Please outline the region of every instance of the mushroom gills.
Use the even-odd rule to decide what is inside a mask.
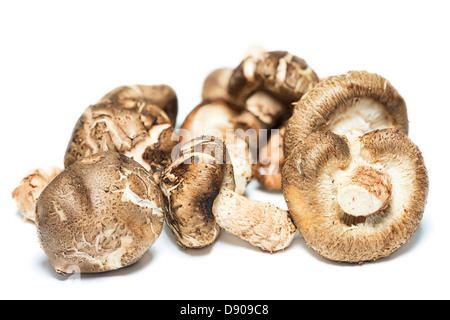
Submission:
[[[338,108],[326,125],[321,128],[322,131],[330,131],[339,135],[345,135],[350,140],[354,140],[368,132],[378,129],[393,128],[395,127],[395,123],[391,115],[387,111],[385,107],[380,103],[370,98],[350,98]]]

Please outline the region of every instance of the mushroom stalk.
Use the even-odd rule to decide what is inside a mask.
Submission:
[[[230,232],[258,247],[265,251],[272,252],[282,250],[289,246],[295,235],[296,229],[289,215],[288,211],[282,209],[272,204],[255,200],[251,200],[237,193],[226,188],[222,188],[214,203],[212,210],[218,225]]]
[[[351,178],[339,188],[337,196],[338,203],[341,209],[347,214],[356,217],[367,217],[383,210],[388,206],[391,200],[392,188],[392,184],[389,176],[368,166],[360,166],[354,170]]]

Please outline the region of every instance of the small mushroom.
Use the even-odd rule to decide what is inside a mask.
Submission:
[[[233,98],[237,105],[245,105],[247,99],[254,93],[259,91],[263,91],[269,94],[282,103],[287,104],[297,101],[310,89],[317,83],[319,79],[316,74],[307,64],[304,60],[285,51],[275,51],[269,52],[259,51],[246,57],[238,67],[234,69],[229,81],[228,94]]]
[[[236,192],[242,195],[246,192],[246,188],[252,177],[252,164],[254,163],[252,151],[242,135],[237,135],[235,129],[237,129],[234,120],[239,114],[239,111],[235,110],[223,99],[216,99],[212,100],[206,100],[194,108],[189,114],[181,126],[181,129],[187,130],[189,134],[185,141],[189,141],[193,138],[205,135],[208,136],[214,136],[225,142],[228,154],[230,158],[229,160],[233,166],[234,175],[236,186]]]
[[[25,219],[35,221],[35,208],[37,200],[44,189],[57,175],[61,173],[61,168],[54,166],[47,168],[41,168],[33,170],[25,177],[21,181],[18,187],[13,191],[12,196],[15,201],[16,201],[17,207]]]
[[[119,153],[108,151],[87,157],[73,164],[52,180],[39,197],[36,208],[36,226],[41,246],[56,272],[65,274],[76,265],[82,273],[95,273],[118,269],[136,263],[158,238],[162,230],[166,209],[163,196],[158,185],[147,171],[135,161]]]
[[[168,116],[173,126],[175,127],[178,110],[178,100],[175,92],[169,85],[133,85],[129,86],[123,86],[116,88],[105,95],[99,102],[106,102],[110,101],[125,104],[127,100],[141,100],[145,102],[147,107],[151,105],[155,105],[162,109]]]
[[[260,138],[261,129],[279,129],[284,126],[285,121],[292,115],[292,104],[298,100],[319,81],[315,72],[308,66],[304,60],[285,51],[279,51],[267,52],[259,48],[245,58],[239,66],[233,70],[229,80],[228,95],[234,104],[242,106],[247,112],[240,115],[235,121],[243,127],[251,127],[257,131],[257,137]],[[281,136],[278,132],[267,145],[260,145],[258,165],[254,167],[254,174],[262,186],[268,189],[281,189],[281,168],[284,158],[277,150],[273,150],[269,156],[266,148],[278,145],[283,149],[283,141],[279,141]]]
[[[292,116],[287,122],[284,140],[284,153],[286,158],[295,146],[315,131],[331,131],[337,134],[344,135],[351,141],[366,133],[376,129],[391,128],[397,129],[408,135],[408,119],[405,101],[389,81],[379,75],[363,71],[351,71],[346,74],[337,76],[331,76],[323,80],[303,96],[295,105]]]
[[[218,68],[220,69],[213,70],[205,79],[203,84],[201,96],[203,101],[209,100],[222,99],[226,100],[228,102],[232,101],[228,94],[228,86],[229,80],[234,70],[230,68]]]
[[[428,192],[428,176],[422,155],[416,145],[403,133],[391,128],[372,131],[350,142],[346,137],[335,134],[329,131],[313,133],[297,145],[286,160],[282,174],[283,191],[291,215],[302,236],[308,245],[321,255],[331,260],[356,263],[374,260],[388,256],[399,248],[411,238],[422,219]]]
[[[184,144],[180,151],[180,157],[167,167],[161,179],[161,187],[169,205],[166,221],[176,237],[181,246],[191,248],[201,248],[211,244],[216,240],[222,228],[259,247],[264,251],[272,252],[284,249],[289,245],[295,235],[296,229],[287,211],[276,207],[270,204],[248,199],[234,192],[235,185],[232,165],[226,162],[226,147],[219,138],[203,136],[192,140]]]
[[[285,127],[283,124],[279,129],[271,130],[273,132],[270,136],[267,144],[260,148],[259,155],[259,159],[257,163],[253,168],[253,176],[260,184],[262,186],[269,190],[281,190],[282,185],[281,180],[281,174],[284,163],[283,143],[284,137]]]
[[[172,149],[177,143],[172,137],[174,129],[166,113],[156,106],[141,100],[130,99],[118,102],[106,101],[93,105],[86,109],[76,124],[67,148],[64,160],[65,167],[69,166],[78,160],[90,155],[104,151],[117,151],[135,160],[152,173],[157,182],[163,169],[170,162]]]

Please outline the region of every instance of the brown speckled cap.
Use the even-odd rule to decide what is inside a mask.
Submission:
[[[105,95],[101,100],[101,102],[109,101],[116,102],[121,102],[122,100],[135,99],[144,101],[148,105],[155,105],[162,109],[168,116],[173,126],[175,127],[178,110],[178,100],[175,92],[169,85],[133,85],[129,86],[122,86],[114,89]]]
[[[224,183],[228,183],[230,188],[234,189],[233,169],[231,164],[226,164],[226,151],[224,143],[216,137],[202,136],[185,143],[181,149],[178,159],[166,168],[161,179],[161,188],[168,201],[169,209],[166,218],[167,224],[173,232],[181,246],[189,248],[201,248],[212,244],[218,237],[221,229],[217,224],[212,211],[213,204]]]
[[[145,101],[131,99],[124,102],[102,102],[87,108],[77,122],[75,126],[67,148],[64,160],[65,167],[69,166],[75,162],[87,156],[104,151],[115,151],[123,154],[138,162],[151,172],[157,182],[164,167],[170,163],[172,149],[177,143],[172,137],[174,129],[165,113],[158,107],[154,105],[149,106]]]
[[[162,231],[166,209],[164,199],[159,187],[152,177],[141,165],[129,158],[118,153],[108,151],[87,157],[68,167],[47,186],[39,197],[36,208],[36,225],[41,247],[47,255],[53,268],[59,273],[65,274],[75,266],[83,273],[94,273],[118,269],[136,263],[157,239]]]
[[[257,91],[265,91],[282,103],[290,104],[298,100],[319,81],[316,74],[303,59],[284,51],[271,51],[248,56],[241,63],[238,67],[234,69],[229,81],[228,90],[229,95],[237,105],[244,105],[249,96]]]

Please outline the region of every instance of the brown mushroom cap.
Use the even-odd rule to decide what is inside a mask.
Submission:
[[[231,164],[226,164],[226,149],[222,141],[218,138],[205,136],[193,139],[183,144],[178,157],[164,172],[160,182],[163,193],[168,200],[169,208],[166,218],[166,222],[176,237],[179,244],[184,247],[191,248],[201,248],[212,244],[217,238],[221,230],[215,220],[212,210],[213,204],[224,183],[234,190],[233,169]]]
[[[303,59],[284,51],[273,51],[251,55],[244,59],[238,67],[234,69],[229,81],[228,90],[229,95],[237,105],[243,106],[248,98],[254,93],[258,91],[265,91],[279,101],[288,105],[297,100],[317,83],[319,79],[316,74],[307,64]]]
[[[329,132],[316,132],[307,137],[303,143],[297,145],[285,162],[282,181],[284,195],[293,220],[307,244],[324,257],[335,261],[358,262],[374,260],[387,256],[399,248],[411,238],[422,219],[428,192],[428,182],[427,171],[420,151],[406,135],[395,129],[385,129],[369,132],[360,138],[357,143],[351,145],[345,137]],[[346,187],[349,178],[356,182],[367,181],[366,189],[373,197],[388,198],[386,205],[380,204],[379,210],[359,216],[350,214],[343,210],[339,201],[339,193],[342,187]],[[368,175],[362,179],[354,179],[362,167],[367,169]],[[388,192],[390,197],[384,197],[379,190]],[[372,198],[362,194],[364,199],[372,201]]]
[[[178,100],[175,92],[169,85],[133,85],[131,86],[123,86],[116,88],[105,95],[100,102],[110,101],[115,102],[120,102],[121,100],[134,99],[145,101],[147,105],[155,105],[162,109],[168,116],[173,126],[175,127],[178,110]]]
[[[408,116],[405,102],[389,81],[378,75],[364,71],[351,71],[344,75],[332,76],[322,80],[296,103],[292,116],[287,122],[284,146],[285,158],[289,155],[295,146],[309,136],[312,132],[329,130],[338,134],[359,136],[376,129],[395,128],[408,135]]]
[[[12,196],[16,203],[19,210],[25,218],[34,221],[35,219],[35,209],[36,203],[41,193],[45,188],[62,170],[58,167],[51,167],[47,169],[38,168],[32,171],[27,176],[22,179],[18,187],[13,191]]]
[[[104,152],[87,157],[68,167],[50,183],[40,195],[36,208],[36,225],[41,247],[47,255],[53,268],[59,273],[66,274],[73,266],[77,266],[82,273],[94,273],[118,269],[136,263],[157,239],[162,230],[166,208],[161,190],[152,177],[141,165],[129,158],[115,152]]]
[[[78,160],[90,155],[104,151],[114,151],[119,152],[135,160],[152,173],[157,182],[164,167],[171,162],[171,150],[177,143],[172,137],[174,129],[164,111],[152,104],[150,108],[146,102],[138,100],[127,100],[126,104],[115,102],[104,102],[93,105],[86,109],[76,124],[67,148],[64,160],[65,167],[69,166]]]

